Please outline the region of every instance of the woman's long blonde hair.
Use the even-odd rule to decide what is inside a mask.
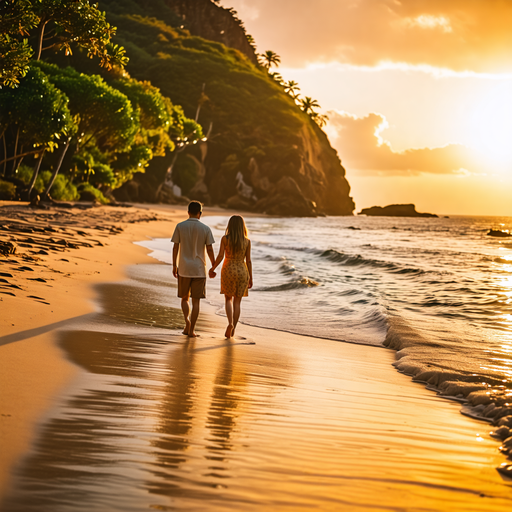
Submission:
[[[225,232],[227,243],[232,251],[236,252],[244,249],[245,244],[245,240],[248,236],[248,231],[244,219],[240,215],[235,215],[230,218]]]

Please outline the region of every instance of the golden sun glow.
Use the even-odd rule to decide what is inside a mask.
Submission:
[[[471,145],[482,154],[483,160],[501,167],[495,171],[505,170],[512,171],[512,95],[508,84],[498,84],[474,107],[469,126]]]

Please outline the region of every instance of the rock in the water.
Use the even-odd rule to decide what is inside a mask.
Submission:
[[[512,416],[505,416],[500,419],[498,423],[498,426],[503,426],[512,427]]]
[[[376,206],[369,208],[362,209],[359,215],[376,216],[408,217],[424,217],[437,218],[439,215],[428,213],[421,213],[416,211],[414,204],[396,204],[390,205],[384,207]]]
[[[498,472],[503,475],[509,478],[512,478],[512,464],[508,464],[504,463],[499,467],[497,469]]]
[[[506,426],[502,426],[490,433],[491,436],[499,439],[504,440],[509,437],[510,437],[510,428]]]

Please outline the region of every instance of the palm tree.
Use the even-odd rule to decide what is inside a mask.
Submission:
[[[284,83],[283,78],[281,74],[276,72],[271,72],[273,73],[269,73],[269,76],[275,80],[279,85],[283,85]]]
[[[292,80],[289,81],[284,83],[284,88],[285,92],[289,94],[293,99],[297,99],[300,88],[298,87],[298,83]]]
[[[273,66],[278,67],[281,61],[280,56],[279,56],[274,52],[270,50],[268,50],[263,53],[258,55],[260,62],[261,65],[265,67],[266,67],[268,71],[272,65]]]
[[[309,115],[316,114],[314,111],[315,108],[321,108],[317,101],[318,100],[315,100],[310,97],[306,97],[300,100],[300,107],[302,111]]]
[[[317,113],[318,112],[314,112],[310,114],[311,119],[315,121],[318,125],[320,128],[324,127],[329,119],[330,118],[326,115]]]

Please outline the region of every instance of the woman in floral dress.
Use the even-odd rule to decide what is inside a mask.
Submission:
[[[225,294],[225,308],[228,321],[228,325],[225,334],[226,338],[234,337],[235,331],[240,315],[241,301],[244,296],[248,296],[248,290],[253,286],[251,255],[251,244],[243,217],[234,214],[229,220],[225,235],[222,237],[219,252],[214,265],[210,270],[210,277],[215,277],[215,270],[225,257],[221,272],[221,294]]]

